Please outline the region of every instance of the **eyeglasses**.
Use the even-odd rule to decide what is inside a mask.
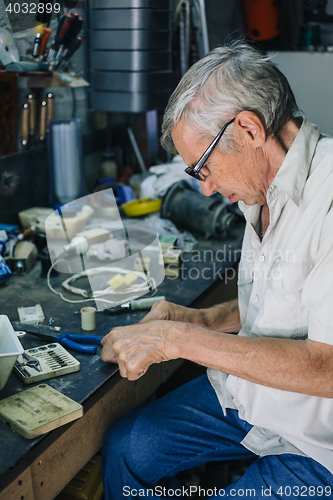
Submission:
[[[187,167],[185,170],[186,173],[200,181],[204,181],[207,179],[199,172],[205,164],[211,154],[224,133],[227,127],[233,122],[234,122],[235,118],[234,118],[225,124],[201,157],[196,164],[192,167]]]

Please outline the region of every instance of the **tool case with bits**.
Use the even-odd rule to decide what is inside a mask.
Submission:
[[[25,350],[23,354],[19,356],[14,366],[15,373],[27,384],[29,384],[78,371],[80,370],[80,363],[65,349],[58,343],[53,343]],[[34,363],[30,363],[32,359]]]

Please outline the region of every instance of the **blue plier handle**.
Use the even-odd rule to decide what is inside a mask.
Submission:
[[[55,341],[59,342],[62,345],[78,352],[89,354],[96,354],[97,348],[96,346],[89,346],[83,345],[77,342],[90,343],[95,344],[99,346],[101,345],[101,339],[97,336],[82,334],[73,334],[66,332],[55,337]]]

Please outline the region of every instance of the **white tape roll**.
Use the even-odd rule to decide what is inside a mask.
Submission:
[[[84,330],[94,330],[96,327],[96,308],[92,307],[85,307],[81,309],[81,328]]]

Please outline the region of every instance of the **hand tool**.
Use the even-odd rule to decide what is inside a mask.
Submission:
[[[97,346],[90,346],[82,345],[81,342],[84,343],[94,344],[101,347],[101,338],[92,335],[82,334],[72,334],[68,332],[63,333],[56,336],[48,335],[43,334],[30,331],[30,326],[29,329],[25,329],[25,331],[50,342],[57,342],[65,347],[81,353],[90,354],[96,354],[97,350]]]
[[[15,363],[15,366],[20,373],[26,378],[27,377],[31,377],[30,373],[24,368],[24,365],[20,364],[17,360]]]
[[[62,45],[68,30],[70,26],[73,22],[73,17],[69,14],[65,14],[60,20],[56,34],[56,35],[53,41],[47,58],[48,63],[52,64],[54,57],[55,53],[59,50],[60,46]]]
[[[62,346],[58,343],[53,343],[45,345],[42,345],[25,350],[22,356],[25,354],[33,357],[33,359],[39,362],[40,371],[35,371],[35,367],[27,364],[15,365],[14,370],[25,384],[29,384],[48,379],[79,371],[80,369],[80,362],[73,356]]]
[[[81,37],[77,37],[73,39],[72,39],[68,45],[63,52],[61,59],[60,59],[58,64],[56,65],[56,69],[60,71],[62,71],[65,67],[65,66],[68,61],[72,56],[80,47],[82,45],[82,41],[83,41]]]
[[[22,356],[27,362],[24,364],[31,368],[34,368],[36,371],[41,372],[40,364],[38,360],[29,355],[25,352],[24,352]]]
[[[29,140],[30,146],[33,142],[35,137],[36,119],[36,99],[34,94],[28,94],[27,99],[27,103],[28,101],[30,111],[29,114]]]
[[[40,48],[44,32],[46,24],[49,24],[51,17],[52,13],[52,9],[47,9],[47,4],[52,4],[52,0],[42,0],[38,5],[38,11],[36,15],[36,21],[35,32],[36,34],[32,53],[33,57],[37,58],[40,52]],[[43,5],[43,9],[40,8],[41,5]]]
[[[46,138],[46,131],[47,111],[47,103],[44,99],[41,103],[40,113],[39,126],[39,138],[40,142],[43,142]]]
[[[13,326],[16,328],[17,326],[20,330],[24,331],[49,342],[57,342],[67,348],[74,350],[78,352],[89,354],[95,354],[97,350],[97,346],[86,346],[81,344],[80,342],[94,344],[100,346],[101,344],[101,338],[92,335],[82,334],[71,334],[68,332],[61,333],[57,335],[55,335],[44,333],[50,331],[51,327],[46,328],[42,325],[25,325],[18,322],[13,322]]]
[[[40,44],[39,53],[39,59],[42,60],[43,58],[47,42],[50,37],[52,30],[49,28],[45,28],[43,34],[42,39]]]
[[[54,97],[52,93],[48,91],[47,96],[47,122],[53,118],[54,106]]]
[[[108,309],[104,309],[104,313],[109,314],[116,314],[122,312],[138,310],[150,309],[154,303],[164,300],[166,300],[164,296],[155,296],[157,297],[152,297],[133,300]]]
[[[59,63],[62,58],[62,55],[64,51],[78,35],[81,29],[83,24],[83,19],[75,12],[71,14],[72,18],[72,21],[68,29],[64,38],[61,46],[56,56],[56,61],[55,59],[56,64],[60,64]],[[78,49],[80,45],[75,49],[76,50]]]
[[[29,132],[29,103],[23,104],[21,119],[21,143],[24,148],[27,148],[28,144]]]

